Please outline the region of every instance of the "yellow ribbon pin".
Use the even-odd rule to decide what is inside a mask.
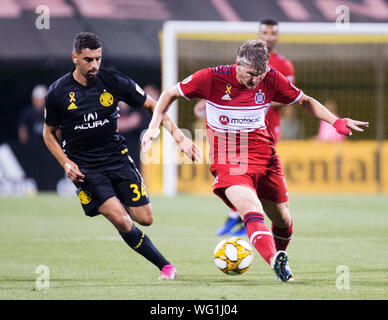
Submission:
[[[227,84],[226,87],[226,92],[224,93],[231,94],[231,89],[233,87],[229,84]]]
[[[75,93],[74,92],[70,92],[69,94],[70,100],[70,102],[75,102],[76,101],[75,98]]]

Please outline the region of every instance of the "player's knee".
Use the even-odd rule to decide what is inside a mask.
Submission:
[[[127,232],[131,230],[133,223],[129,215],[123,212],[115,212],[111,211],[111,212],[102,213],[114,226],[119,232]]]
[[[154,220],[153,215],[151,210],[145,210],[145,211],[140,217],[138,223],[144,226],[148,226],[152,225],[152,224]]]
[[[131,230],[133,223],[129,216],[128,215],[124,215],[120,217],[118,217],[112,221],[111,221],[112,223],[116,228],[119,232],[128,232]]]
[[[240,203],[238,210],[238,212],[241,214],[239,215],[246,216],[244,215],[250,212],[258,212],[262,213],[263,212],[260,202],[252,200],[250,201],[248,201]]]
[[[144,217],[140,219],[139,224],[143,225],[144,226],[148,226],[152,225],[153,221],[153,217],[151,215],[150,217],[148,216],[146,217]]]
[[[292,220],[290,215],[288,211],[286,212],[282,212],[274,222],[274,225],[284,228],[285,227],[290,227],[292,223]]]
[[[290,227],[292,223],[292,221],[290,217],[282,217],[279,221],[278,226],[281,227]]]
[[[146,205],[146,206],[134,208],[130,208],[130,213],[131,211],[132,215],[136,222],[143,226],[151,226],[154,220],[152,210],[150,205]]]

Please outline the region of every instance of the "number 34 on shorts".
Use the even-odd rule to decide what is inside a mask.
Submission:
[[[148,198],[149,197],[146,189],[142,183],[136,184],[137,183],[133,183],[129,185],[132,193],[132,197],[131,200],[135,202],[138,201],[144,197]]]

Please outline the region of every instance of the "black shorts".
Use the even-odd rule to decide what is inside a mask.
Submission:
[[[121,201],[124,206],[131,207],[137,207],[150,203],[149,196],[144,184],[144,182],[134,163],[128,159],[128,162],[124,162],[123,166],[112,168],[107,167],[102,170],[101,169],[85,173],[84,183],[75,182],[78,191],[76,191],[84,211],[86,215],[92,217],[99,214],[98,209],[105,201],[112,197],[116,197]]]

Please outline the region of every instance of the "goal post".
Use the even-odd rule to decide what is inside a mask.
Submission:
[[[279,22],[280,35],[278,46],[280,53],[299,65],[301,70],[296,69],[296,84],[301,83],[301,89],[314,95],[332,97],[334,92],[339,102],[349,99],[349,111],[344,109],[344,113],[364,120],[367,110],[360,105],[367,102],[352,99],[366,99],[361,94],[373,93],[373,119],[376,123],[376,130],[367,133],[366,138],[383,140],[387,134],[387,113],[384,113],[384,103],[387,93],[384,89],[388,82],[387,76],[388,66],[386,57],[388,50],[388,23],[351,23],[344,25],[334,23],[297,23]],[[162,72],[162,90],[167,89],[199,69],[222,64],[233,64],[239,45],[246,40],[257,38],[259,22],[225,22],[203,21],[168,21],[164,23],[161,40]],[[167,131],[162,130],[163,194],[167,196],[174,196],[178,190],[178,166],[175,160],[176,154],[175,142]],[[180,100],[173,103],[168,114],[179,126],[191,130],[190,125],[194,118],[192,114],[193,102],[186,115],[180,113],[182,105],[189,102]],[[309,122],[301,139],[311,139],[317,123],[314,119]],[[368,80],[363,81],[362,72],[367,73]],[[358,87],[370,90],[360,93]],[[337,81],[340,89],[333,91]],[[320,64],[320,69],[315,69],[315,64]],[[356,71],[351,67],[353,62]]]

